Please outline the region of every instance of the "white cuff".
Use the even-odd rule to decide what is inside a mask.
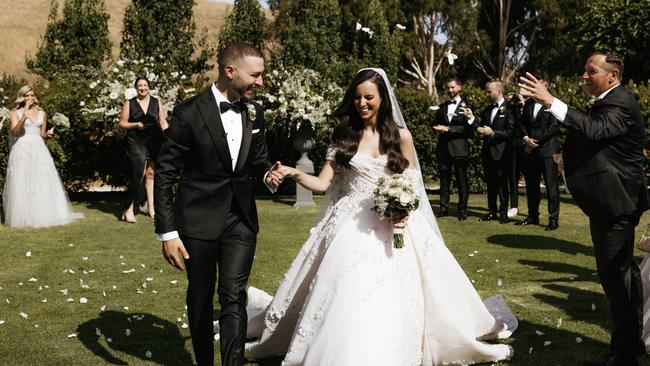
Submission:
[[[274,188],[268,185],[266,181],[266,179],[270,171],[267,171],[264,176],[263,179],[263,181],[266,186],[269,190],[270,192],[275,194],[277,192],[277,188]]]
[[[469,125],[473,124],[473,123],[475,119],[474,115],[472,118],[467,120],[467,122]]]
[[[551,106],[549,110],[560,122],[564,122],[568,109],[568,107],[565,103],[560,100],[556,98],[554,98],[554,99]]]
[[[177,231],[171,231],[173,232],[160,233],[156,233],[156,240],[161,241],[166,241],[174,239],[179,238],[179,235]]]

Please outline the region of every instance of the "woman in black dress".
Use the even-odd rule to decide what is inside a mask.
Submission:
[[[127,143],[128,177],[128,191],[130,200],[128,206],[122,215],[122,220],[133,223],[137,222],[134,213],[134,206],[140,206],[146,199],[149,216],[154,217],[153,194],[153,183],[155,163],[161,144],[164,130],[168,127],[163,106],[159,99],[150,95],[149,82],[145,77],[137,77],[135,87],[138,95],[124,103],[120,117],[119,127],[127,130],[126,139]]]

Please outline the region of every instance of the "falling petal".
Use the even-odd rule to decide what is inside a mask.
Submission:
[[[449,64],[452,65],[453,65],[455,61],[458,57],[456,54],[451,53],[451,51],[448,51],[446,54],[447,59]]]
[[[112,342],[112,338],[111,337],[107,337],[109,338],[106,338],[107,343],[111,343]]]
[[[102,294],[105,298],[107,296],[105,291],[102,291]]]
[[[142,263],[139,265],[143,268],[146,268],[146,265]]]
[[[67,247],[72,247],[75,245],[71,243],[67,245],[69,246]]]
[[[362,25],[358,22],[356,22],[356,31],[358,31],[362,29]]]
[[[156,290],[152,290],[152,293],[157,294],[158,292]]]
[[[405,30],[406,28],[407,27],[403,25],[398,23],[397,25],[396,23],[396,28],[400,29],[401,30]]]
[[[436,105],[437,106],[431,106],[430,105],[429,110],[435,111],[440,109],[440,107]]]

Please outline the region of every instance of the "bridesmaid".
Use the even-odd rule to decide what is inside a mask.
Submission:
[[[131,223],[136,223],[133,206],[142,204],[146,198],[149,216],[154,217],[153,194],[153,181],[156,159],[160,148],[164,130],[168,127],[162,102],[157,98],[150,95],[149,81],[144,77],[138,77],[134,85],[138,95],[124,102],[118,126],[128,131],[126,136],[128,165],[127,171],[128,177],[128,191],[130,200],[126,209],[122,214],[121,219]]]

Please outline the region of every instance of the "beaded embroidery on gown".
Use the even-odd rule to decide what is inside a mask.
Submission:
[[[412,211],[405,234],[405,248],[395,249],[392,244],[392,227],[388,220],[382,221],[372,209],[374,188],[379,177],[392,174],[386,167],[386,155],[375,158],[358,153],[351,159],[349,168],[341,169],[331,186],[331,201],[324,214],[290,267],[273,298],[254,288],[249,289],[249,320],[247,337],[256,339],[246,344],[246,359],[255,359],[286,354],[282,365],[335,365],[339,366],[380,365],[461,365],[509,359],[514,351],[509,345],[485,343],[481,340],[507,337],[519,324],[499,295],[488,300],[496,307],[489,310],[479,297],[472,284],[445,245],[439,233],[434,231],[419,211]],[[421,180],[416,169],[404,172]],[[328,159],[333,161],[334,151],[329,150]]]
[[[5,224],[10,227],[47,227],[67,224],[83,217],[83,214],[73,212],[52,158],[40,132],[44,114],[40,110],[36,121],[32,121],[28,118],[25,122],[22,134],[16,137],[10,152],[7,167],[7,171],[3,195],[3,200]]]

